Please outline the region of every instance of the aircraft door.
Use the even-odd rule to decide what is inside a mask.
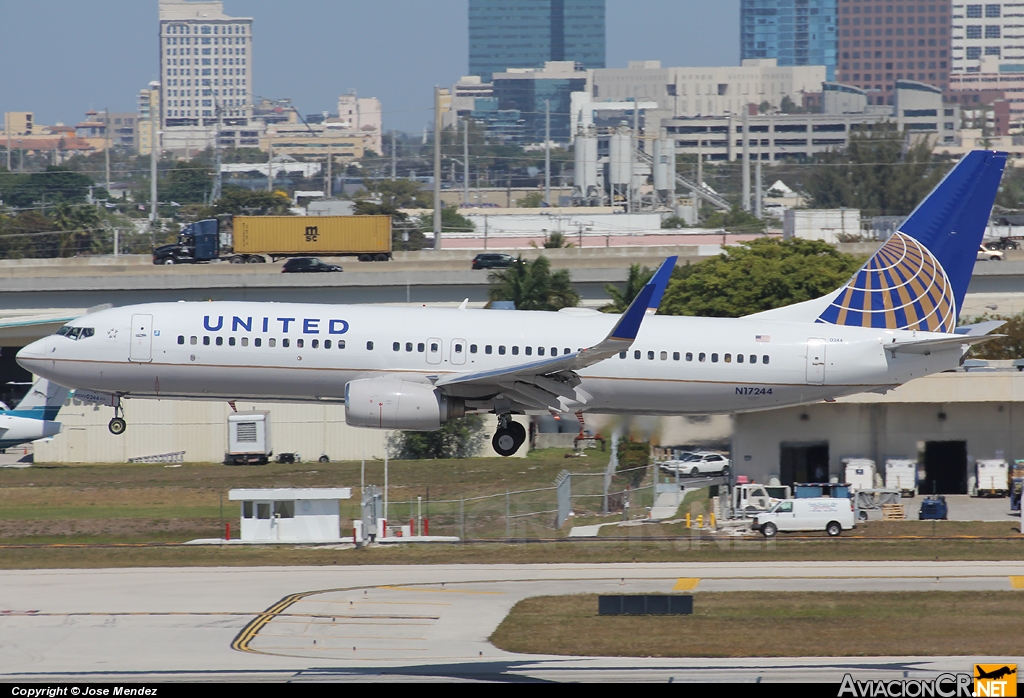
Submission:
[[[441,363],[442,357],[442,341],[438,338],[431,338],[427,340],[427,348],[426,359],[428,364],[436,365]]]
[[[465,340],[461,339],[456,339],[452,341],[450,355],[451,363],[455,365],[462,365],[466,363],[467,344]]]
[[[807,356],[806,379],[808,383],[815,384],[824,384],[825,375],[826,341],[821,338],[809,338],[807,344]]]
[[[137,314],[132,316],[130,355],[129,360],[133,362],[148,362],[152,360],[152,335],[153,315],[144,314]]]

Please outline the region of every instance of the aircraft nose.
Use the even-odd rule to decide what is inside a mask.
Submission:
[[[31,370],[31,366],[24,363],[45,358],[50,352],[50,346],[51,342],[50,338],[43,338],[32,343],[19,350],[16,356],[18,364],[27,369]]]

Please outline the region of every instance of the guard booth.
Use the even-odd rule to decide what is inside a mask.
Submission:
[[[229,491],[229,500],[241,502],[240,540],[250,542],[275,542],[279,541],[305,543],[340,541],[341,537],[340,524],[340,499],[351,499],[351,488],[332,488],[328,489],[239,489]]]

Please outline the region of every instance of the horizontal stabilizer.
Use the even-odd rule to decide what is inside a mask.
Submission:
[[[897,353],[927,355],[938,352],[957,350],[965,351],[970,346],[983,343],[992,339],[1004,337],[1006,335],[957,335],[957,336],[889,343],[884,345],[885,350],[890,352],[894,357]]]
[[[1006,320],[991,320],[971,325],[967,325],[959,327],[955,330],[955,334],[959,335],[974,336],[980,336],[987,335],[1006,324]]]

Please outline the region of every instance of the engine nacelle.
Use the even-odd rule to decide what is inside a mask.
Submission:
[[[395,429],[415,431],[433,431],[449,420],[463,417],[465,413],[464,401],[446,396],[429,384],[388,377],[352,380],[346,385],[345,398],[346,422],[351,426],[381,429]]]

